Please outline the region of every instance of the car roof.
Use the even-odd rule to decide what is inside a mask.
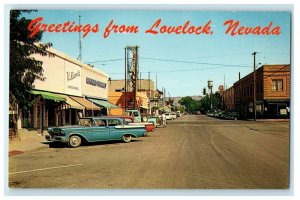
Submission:
[[[124,120],[122,118],[118,117],[104,116],[102,117],[84,117],[80,119],[115,119]]]

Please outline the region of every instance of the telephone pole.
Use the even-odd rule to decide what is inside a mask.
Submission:
[[[256,53],[258,52],[253,52],[252,54],[254,58],[253,73],[253,107],[254,121],[256,121]]]

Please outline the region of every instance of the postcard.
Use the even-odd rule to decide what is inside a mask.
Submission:
[[[291,101],[291,33],[291,11],[200,10],[91,9],[57,9],[13,10],[9,11],[10,18],[9,47],[9,123],[8,189],[155,189],[277,189],[286,190],[290,188],[290,114],[292,110]]]

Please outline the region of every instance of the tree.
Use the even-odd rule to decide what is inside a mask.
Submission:
[[[200,101],[195,100],[188,96],[186,97],[185,97],[180,100],[180,104],[184,106],[185,106],[187,112],[188,111],[190,113],[195,113],[200,110]]]
[[[219,92],[214,93],[216,94],[207,95],[200,100],[201,106],[200,106],[201,108],[200,109],[202,113],[203,113],[208,110],[211,110],[211,106],[212,104],[212,109],[220,109],[221,107],[221,96]]]
[[[10,93],[9,92],[10,102],[19,104],[23,104],[27,103],[27,92],[32,89],[32,85],[35,79],[44,80],[43,73],[42,62],[30,57],[34,54],[39,54],[43,56],[51,55],[45,50],[53,45],[51,43],[43,44],[39,43],[42,37],[42,31],[38,32],[33,38],[29,37],[30,33],[27,27],[32,20],[19,16],[23,13],[27,13],[34,12],[31,10],[12,10],[10,13],[10,71],[9,75]]]
[[[27,104],[28,104],[28,92],[32,89],[32,85],[35,79],[44,80],[43,73],[42,62],[33,58],[32,55],[37,54],[44,56],[49,56],[53,55],[46,50],[53,45],[50,43],[43,44],[39,42],[41,41],[43,32],[39,31],[33,38],[29,36],[31,32],[28,30],[28,26],[32,20],[20,16],[24,13],[29,13],[34,11],[32,10],[11,10],[10,15],[10,56],[9,63],[10,61],[9,78],[9,96],[10,108],[16,110],[17,104],[21,108]],[[16,128],[16,118],[14,122]]]

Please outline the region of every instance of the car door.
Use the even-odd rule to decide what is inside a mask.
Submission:
[[[118,127],[123,125],[120,121],[119,119],[108,119],[109,136],[110,139],[113,140],[118,140],[122,139],[124,129],[120,128],[116,128],[116,126]]]
[[[73,133],[77,133],[81,135],[89,141],[92,139],[92,122],[93,122],[91,118],[81,118],[79,121],[79,126],[81,126],[81,128],[79,128],[75,131]]]
[[[109,134],[109,129],[107,125],[107,120],[105,119],[94,119],[94,122],[92,126],[91,139],[91,141],[99,141],[108,140],[110,139]]]

